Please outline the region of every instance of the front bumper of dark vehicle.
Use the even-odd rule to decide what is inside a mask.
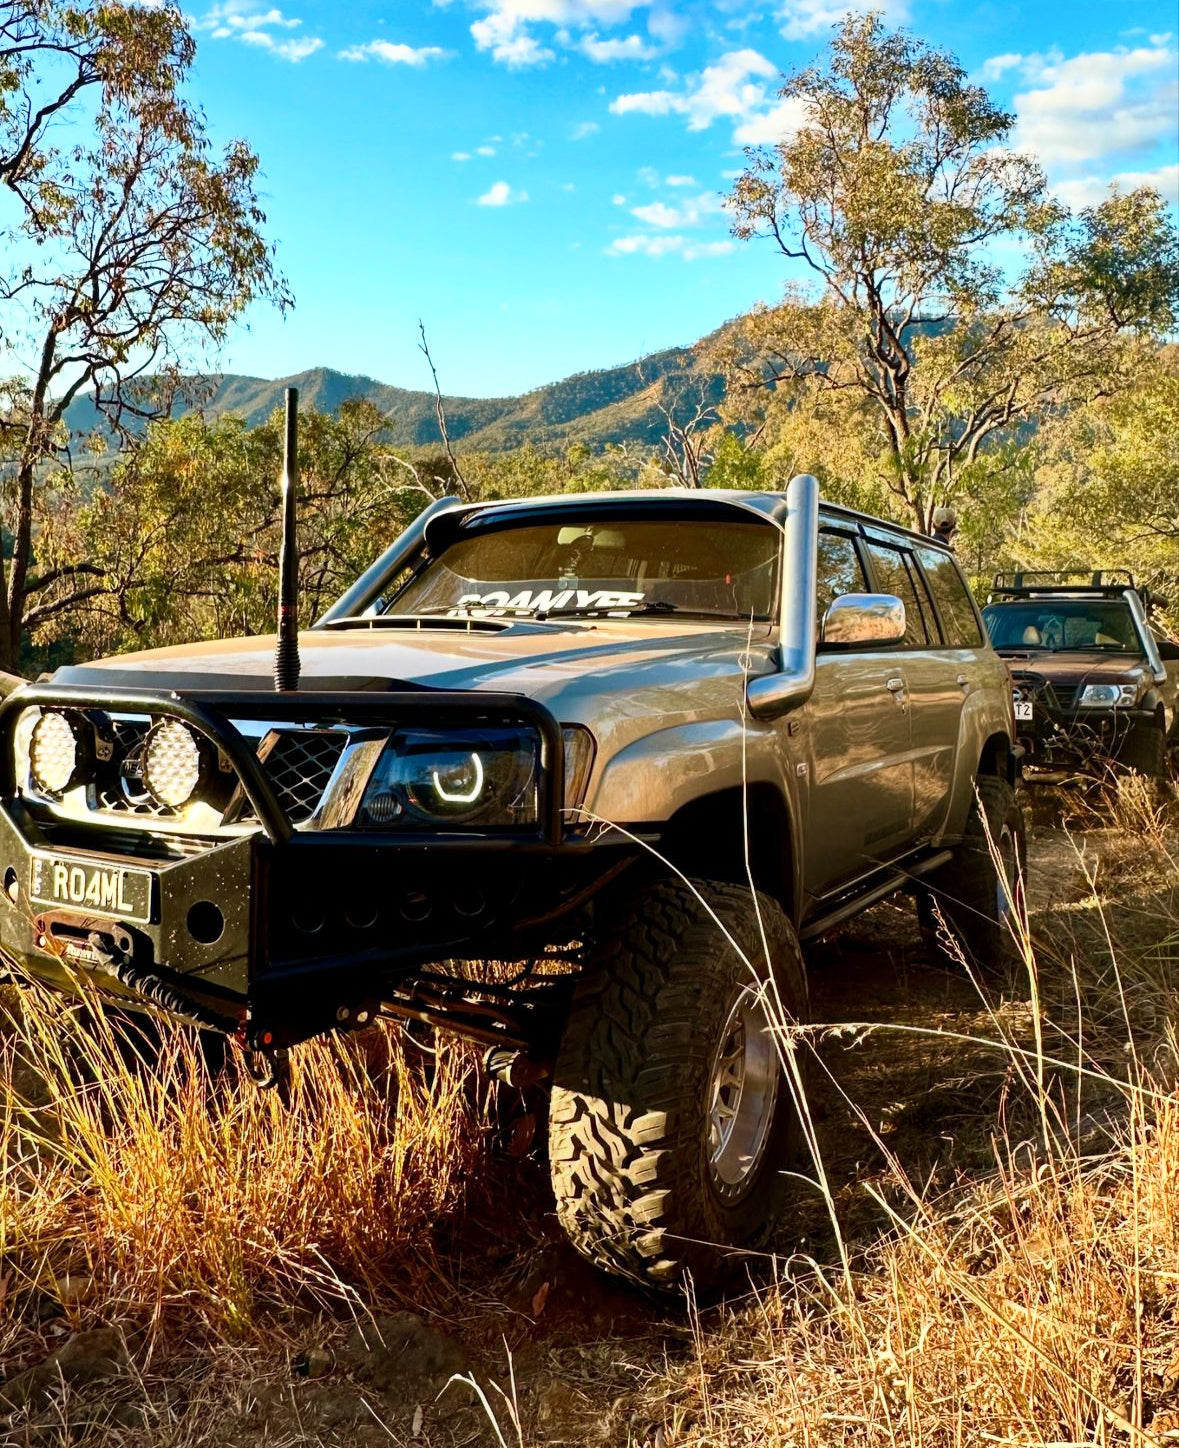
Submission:
[[[1027,782],[1060,782],[1077,776],[1100,777],[1116,764],[1129,733],[1136,725],[1154,723],[1154,711],[1129,707],[1109,708],[1075,707],[1075,689],[1059,691],[1043,677],[1015,672],[1016,731],[1019,744],[1024,747],[1023,770]],[[1018,718],[1019,705],[1030,708],[1031,718]]]
[[[564,827],[562,735],[559,726],[541,706],[516,696],[481,694],[249,695],[157,694],[36,687],[23,691],[0,709],[0,881],[0,949],[27,974],[68,991],[92,987],[135,1004],[151,1004],[234,1034],[255,1049],[280,1048],[343,1024],[364,1023],[384,1002],[413,997],[403,1013],[422,1020],[451,1014],[457,1028],[488,1042],[519,1043],[511,1012],[474,1008],[462,991],[419,985],[425,967],[441,962],[523,958],[569,936],[579,909],[628,860],[615,848]],[[444,833],[292,827],[253,749],[230,720],[229,714],[372,725],[499,719],[526,720],[539,736],[538,812],[535,828]],[[108,712],[135,711],[180,719],[209,739],[231,763],[252,806],[259,827],[230,838],[197,838],[160,830],[145,821],[64,823],[22,797],[15,774],[11,725],[16,713],[33,705]]]

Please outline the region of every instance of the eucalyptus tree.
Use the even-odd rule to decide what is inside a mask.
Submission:
[[[1044,413],[1117,390],[1131,377],[1139,355],[1132,341],[1162,335],[1174,327],[1177,307],[1176,232],[1161,196],[1147,188],[1118,193],[1073,217],[1052,195],[1037,160],[1007,147],[1013,121],[950,55],[908,34],[887,32],[878,15],[852,15],[842,23],[823,62],[789,76],[780,94],[795,128],[773,148],[753,150],[729,197],[737,237],[768,237],[803,277],[777,306],[759,309],[728,340],[725,363],[746,424],[766,425],[775,409],[821,394],[833,426],[856,431],[872,462],[874,478],[918,529],[927,529],[932,510],[967,486],[984,453],[1008,447]]]
[[[169,0],[154,4],[114,3],[64,4],[57,0],[0,0],[0,378],[0,450],[6,455],[3,552],[0,558],[0,669],[16,668],[26,627],[38,621],[39,598],[52,589],[54,611],[61,611],[72,587],[82,597],[101,584],[86,559],[65,560],[39,573],[35,563],[38,494],[69,450],[65,411],[81,390],[91,390],[99,417],[113,430],[166,411],[184,366],[224,341],[236,319],[257,298],[290,305],[286,284],[276,269],[256,191],[258,159],[243,141],[233,141],[217,156],[208,143],[203,115],[183,94],[195,48],[180,8]]]

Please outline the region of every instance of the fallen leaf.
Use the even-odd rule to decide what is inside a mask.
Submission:
[[[539,1287],[533,1297],[531,1305],[533,1317],[539,1317],[543,1311],[549,1294],[551,1284],[546,1279]]]

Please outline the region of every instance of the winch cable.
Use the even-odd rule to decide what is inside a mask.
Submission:
[[[137,965],[121,950],[113,949],[100,933],[89,934],[88,942],[102,968],[110,972],[121,984],[143,996],[153,1004],[173,1015],[182,1017],[199,1026],[229,1035],[237,1031],[240,1023],[234,1018],[223,1015],[186,996],[169,982],[151,971]]]

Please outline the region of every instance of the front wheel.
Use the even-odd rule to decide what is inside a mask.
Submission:
[[[735,1249],[762,1245],[781,1211],[788,1185],[784,1174],[800,1147],[799,1068],[783,1069],[792,1049],[790,1029],[806,1018],[805,977],[797,937],[777,902],[732,885],[699,882],[696,886],[722,925],[718,925],[691,886],[669,881],[638,890],[626,903],[578,986],[556,1063],[550,1115],[550,1160],[559,1220],[578,1251],[610,1273],[657,1287],[672,1287],[688,1272],[698,1285],[720,1278]]]
[[[1027,923],[1024,887],[1026,872],[1026,835],[1022,809],[1013,788],[1006,780],[993,776],[978,776],[975,795],[962,839],[950,861],[929,877],[917,897],[918,913],[924,939],[935,957],[958,968],[964,964],[992,977],[1012,969],[1022,957],[1018,938]]]
[[[1167,739],[1162,725],[1152,720],[1133,721],[1118,753],[1118,763],[1130,771],[1159,782],[1165,781],[1167,773]]]

